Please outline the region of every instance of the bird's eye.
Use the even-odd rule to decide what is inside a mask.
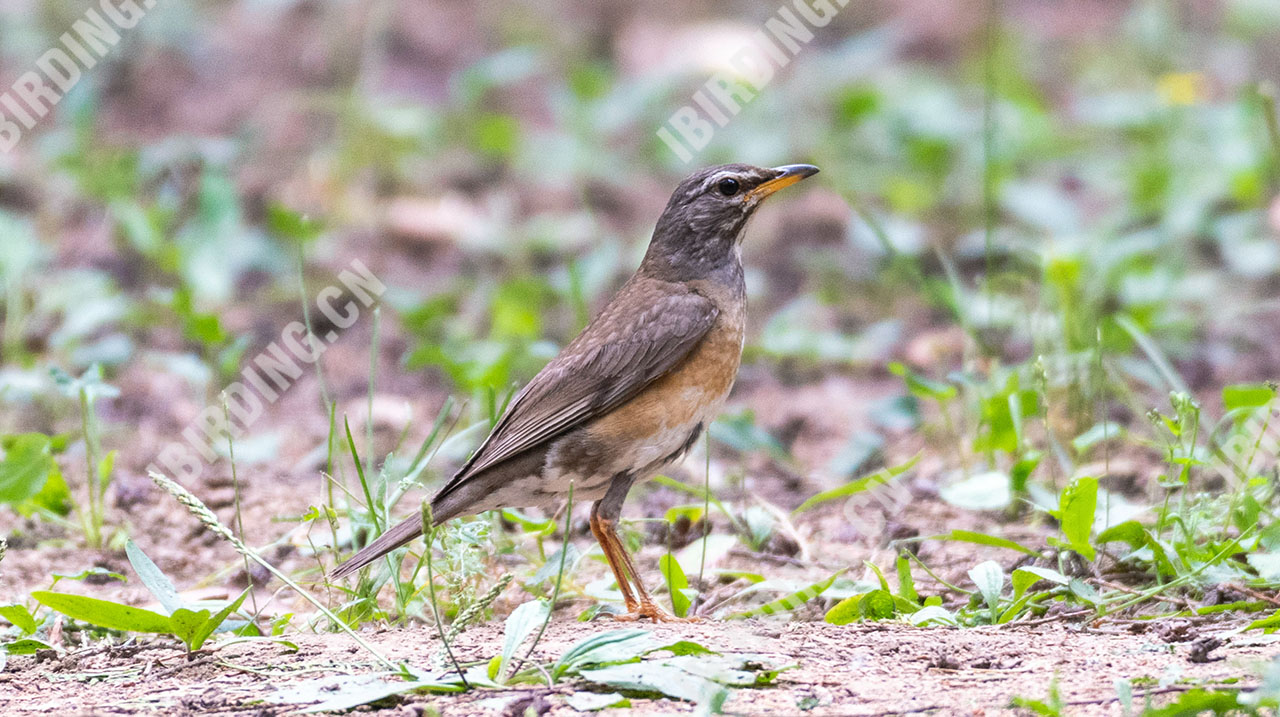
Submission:
[[[720,181],[717,186],[718,191],[726,197],[735,195],[740,190],[740,184],[736,179],[730,178],[725,178]]]

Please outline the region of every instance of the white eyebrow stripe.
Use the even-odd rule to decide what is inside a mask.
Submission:
[[[728,170],[715,173],[703,182],[702,191],[708,191],[722,179],[731,178],[742,182],[751,180],[754,175],[745,174]]]
[[[721,180],[725,178],[729,178],[734,176],[732,172],[722,171],[711,176],[706,180],[702,186],[702,191],[707,191]]]

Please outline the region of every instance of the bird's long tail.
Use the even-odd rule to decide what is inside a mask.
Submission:
[[[412,515],[389,529],[370,544],[356,553],[348,560],[335,568],[330,577],[336,580],[349,575],[422,535],[422,520],[416,510]],[[434,525],[438,526],[451,519],[461,515],[473,513],[476,502],[493,489],[490,482],[472,480],[462,483],[458,489],[438,492],[431,500],[431,514]]]
[[[373,562],[384,555],[408,543],[422,534],[422,521],[420,516],[415,515],[397,524],[385,532],[373,542],[356,553],[348,560],[337,567],[331,574],[331,579],[336,580],[347,576]]]

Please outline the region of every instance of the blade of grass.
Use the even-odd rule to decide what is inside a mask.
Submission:
[[[373,319],[372,334],[370,344],[370,360],[369,377],[367,393],[366,440],[366,463],[365,472],[372,474],[374,470],[374,447],[373,402],[376,388],[377,364],[380,337],[381,307],[377,306],[373,311]]]
[[[232,477],[234,494],[234,518],[235,528],[242,540],[245,534],[243,524],[241,498],[241,491],[234,449],[234,437],[229,429],[226,434],[228,453]],[[248,556],[242,556],[244,560],[244,565],[248,594],[252,596],[251,600],[255,623],[259,613],[254,592],[254,581]],[[224,417],[229,427],[232,423],[225,390],[221,395],[224,412]]]
[[[1275,86],[1268,82],[1262,82],[1257,86],[1256,91],[1259,98],[1270,142],[1272,159],[1270,164],[1273,186],[1280,187],[1280,121],[1277,117]]]
[[[100,455],[101,451],[94,411],[94,403],[87,386],[81,385],[78,392],[81,411],[82,430],[84,435],[87,468],[88,506],[87,515],[82,516],[87,546],[94,549],[102,547],[102,533],[104,502],[104,494],[99,466]]]
[[[560,553],[560,557],[555,584],[546,616],[524,657],[512,668],[511,673],[515,674],[530,658],[544,634],[549,623],[561,590],[566,563],[570,534],[574,492],[574,484],[571,479],[569,486],[565,515],[564,538]],[[548,686],[552,686],[553,682],[548,675]]]
[[[434,582],[432,559],[434,537],[436,532],[436,528],[432,516],[430,501],[424,500],[421,504],[421,512],[422,532],[425,539],[425,545],[424,552],[426,565],[429,595],[433,616],[437,631],[449,659],[466,689],[470,689],[470,685],[460,664],[454,655],[449,641],[445,633],[440,616]]]
[[[299,295],[303,316],[303,322],[307,330],[309,337],[315,337],[315,333],[308,300],[309,295],[306,288],[304,246],[304,242],[296,242],[297,248],[296,259]],[[312,362],[315,370],[323,408],[329,408],[332,403],[329,388],[323,373],[320,360]]]
[[[985,273],[984,281],[989,313],[994,305],[993,280],[995,273],[994,243],[996,219],[996,178],[995,165],[996,115],[998,28],[1000,17],[1000,0],[987,0],[984,36],[984,88],[982,121],[983,203],[983,218]]]
[[[352,458],[357,471],[358,478],[366,499],[366,508],[374,525],[376,534],[380,536],[384,532],[377,505],[374,500],[370,486],[350,428],[349,422],[344,416],[344,424],[345,432]]]
[[[710,532],[710,490],[709,486],[710,474],[710,435],[708,431],[704,436],[704,478],[703,495],[704,501],[703,520],[704,526],[700,553],[698,578],[699,588],[695,596],[694,602],[690,609],[690,614],[696,615],[701,602],[703,581],[705,572],[707,551],[707,538]]]

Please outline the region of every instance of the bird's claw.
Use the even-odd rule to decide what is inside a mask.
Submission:
[[[651,602],[644,602],[628,607],[628,613],[612,616],[618,622],[635,622],[644,619],[648,619],[656,623],[670,622],[679,623],[693,623],[700,622],[701,618],[695,616],[679,617],[667,612],[656,604]]]

